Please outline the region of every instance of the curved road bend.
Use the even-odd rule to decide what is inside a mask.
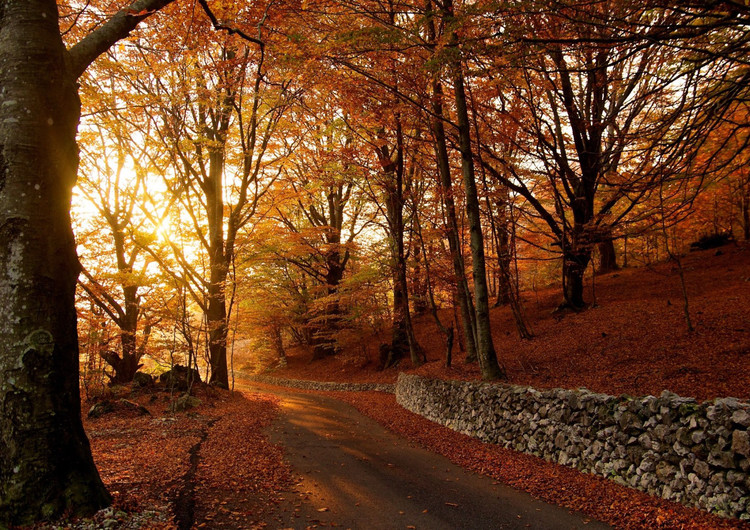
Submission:
[[[469,472],[443,457],[416,446],[390,432],[346,403],[320,395],[297,393],[287,389],[274,392],[281,400],[281,414],[269,430],[270,440],[283,446],[286,458],[298,476],[295,488],[282,494],[282,501],[265,521],[269,528],[300,528],[333,527],[367,529],[544,529],[602,529],[608,526],[566,509],[551,505],[480,475]]]

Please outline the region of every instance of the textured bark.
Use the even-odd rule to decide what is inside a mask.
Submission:
[[[226,285],[230,265],[233,259],[233,238],[225,236],[224,168],[226,143],[234,96],[229,92],[220,94],[219,102],[214,110],[219,118],[213,123],[206,119],[201,125],[203,134],[213,143],[208,148],[208,174],[201,184],[205,197],[206,212],[208,228],[209,280],[208,289],[208,302],[205,312],[209,336],[209,356],[211,368],[210,383],[223,388],[229,388],[227,353],[227,341],[228,333]]]
[[[590,252],[572,253],[563,256],[565,262],[563,275],[564,289],[564,302],[561,304],[560,309],[568,309],[579,310],[584,309],[586,305],[583,297],[584,275],[587,266],[590,259]]]
[[[55,517],[63,513],[80,514],[91,513],[111,502],[95,468],[80,416],[80,399],[78,383],[78,346],[74,295],[79,266],[68,212],[78,164],[78,154],[75,136],[81,110],[74,78],[67,65],[59,30],[55,0],[7,0],[0,6],[0,85],[2,92],[0,115],[0,305],[3,309],[0,329],[0,524],[26,524]]]

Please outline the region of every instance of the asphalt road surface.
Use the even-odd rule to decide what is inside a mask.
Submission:
[[[600,529],[608,526],[566,509],[551,505],[480,475],[465,470],[443,457],[416,446],[387,430],[346,403],[327,397],[284,390],[276,393],[282,400],[280,416],[268,431],[272,441],[283,445],[286,458],[296,473],[296,486],[283,494],[283,500],[266,519],[269,528],[303,528],[332,527],[366,529]]]

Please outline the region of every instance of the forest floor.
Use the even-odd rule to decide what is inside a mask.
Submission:
[[[731,244],[717,249],[690,253],[682,259],[693,331],[687,329],[678,268],[675,263],[660,263],[649,267],[629,268],[596,277],[594,293],[591,278],[587,276],[586,301],[596,305],[579,313],[554,313],[562,298],[559,286],[521,293],[526,320],[535,336],[529,340],[520,340],[509,307],[494,308],[491,312],[495,348],[511,383],[546,388],[584,388],[611,394],[658,395],[664,390],[701,400],[729,396],[750,399],[750,247],[746,244]],[[438,378],[471,380],[481,378],[477,364],[466,364],[456,342],[452,366],[446,369],[444,339],[430,314],[416,317],[415,334],[428,359],[426,364],[414,370],[406,358],[395,368],[378,372],[378,346],[389,338],[373,336],[364,338],[358,351],[345,351],[333,357],[310,363],[309,353],[291,347],[287,356],[288,366],[269,373],[277,377],[329,381],[394,382],[400,371]],[[439,315],[445,325],[453,319],[451,310],[442,310]]]
[[[65,530],[204,529],[318,528],[338,526],[332,507],[342,500],[326,496],[326,504],[320,509],[315,491],[307,491],[308,485],[285,456],[288,449],[270,442],[271,427],[278,429],[279,421],[306,427],[294,418],[278,418],[286,413],[279,406],[279,398],[288,399],[289,394],[321,394],[347,403],[415,446],[421,446],[466,469],[541,499],[620,529],[675,529],[686,530],[729,529],[750,530],[750,524],[721,518],[621,486],[607,480],[491,444],[487,444],[427,420],[398,406],[393,395],[379,392],[305,392],[238,380],[238,393],[201,386],[194,393],[201,403],[186,412],[170,412],[169,405],[178,396],[159,390],[122,387],[108,399],[118,404],[121,398],[145,407],[150,413],[142,416],[128,406],[94,419],[83,419],[97,466],[105,485],[115,498],[113,507],[98,512],[93,518],[36,526],[36,530]],[[318,448],[310,445],[307,460],[313,464]],[[533,514],[527,514],[529,528],[548,528],[534,523]],[[380,527],[402,528],[384,521]],[[332,420],[326,416],[321,419],[326,425]]]
[[[180,395],[157,387],[135,388],[126,384],[105,397],[115,406],[113,411],[96,418],[87,417],[88,408],[102,399],[83,403],[84,426],[91,443],[92,452],[103,482],[113,497],[113,506],[99,512],[92,518],[37,525],[34,529],[75,529],[79,530],[114,529],[265,528],[260,522],[278,501],[278,493],[291,485],[291,468],[284,462],[282,449],[270,442],[265,430],[278,414],[278,400],[269,394],[231,392],[197,384],[191,393],[200,400],[186,411],[174,412],[169,407]],[[139,405],[149,412],[141,414],[134,408]]]
[[[494,342],[512,383],[548,387],[582,387],[614,394],[658,394],[664,389],[705,400],[719,396],[750,397],[750,249],[732,245],[716,251],[695,252],[683,259],[694,331],[686,331],[679,280],[674,264],[660,264],[649,268],[629,269],[596,278],[597,306],[580,313],[552,314],[561,297],[556,287],[523,294],[526,316],[536,336],[531,340],[518,340],[508,309],[493,309]],[[285,461],[282,448],[269,442],[266,431],[280,411],[273,386],[255,385],[234,393],[201,386],[195,393],[202,403],[186,412],[169,412],[168,406],[178,395],[152,389],[120,388],[110,399],[124,398],[147,408],[150,414],[140,415],[126,407],[97,419],[83,418],[97,466],[115,501],[114,507],[98,513],[93,519],[38,528],[115,529],[156,528],[262,528],[284,493],[294,489],[294,472]],[[428,421],[397,406],[394,396],[377,392],[326,393],[347,402],[411,442],[425,447],[464,467],[550,502],[624,529],[684,529],[735,528],[750,529],[750,525],[722,519],[530,456],[481,442]],[[385,339],[372,336],[363,349],[313,363],[302,352],[290,351],[288,368],[272,372],[277,377],[339,381],[394,381],[400,369],[435,377],[471,379],[480,377],[476,366],[464,364],[456,352],[453,368],[444,368],[442,339],[430,315],[418,318],[417,338],[426,350],[429,363],[413,371],[405,359],[397,369],[377,371],[377,345]],[[85,416],[91,403],[84,403]],[[297,528],[316,527],[302,523]]]

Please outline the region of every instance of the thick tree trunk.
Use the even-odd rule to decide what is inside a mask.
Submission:
[[[577,311],[584,309],[586,305],[583,297],[584,279],[584,274],[591,257],[591,251],[587,252],[569,253],[563,255],[564,264],[563,269],[564,293],[564,302],[561,304],[560,309],[572,309]]]
[[[71,191],[75,183],[78,159],[75,137],[80,111],[74,78],[66,68],[65,53],[59,34],[56,3],[52,0],[7,0],[0,5],[0,85],[3,99],[0,108],[0,291],[0,411],[0,524],[18,525],[55,517],[63,513],[80,514],[91,513],[111,502],[96,470],[80,417],[78,341],[74,301],[76,281],[79,269],[69,215]]]
[[[227,341],[229,326],[227,314],[226,285],[232,249],[227,249],[225,244],[224,221],[225,213],[223,177],[226,135],[229,120],[223,115],[224,119],[216,131],[211,131],[220,141],[220,146],[211,149],[209,156],[209,174],[204,184],[209,236],[209,269],[208,304],[206,315],[209,337],[209,356],[211,368],[210,383],[225,389],[229,388],[227,356]]]

